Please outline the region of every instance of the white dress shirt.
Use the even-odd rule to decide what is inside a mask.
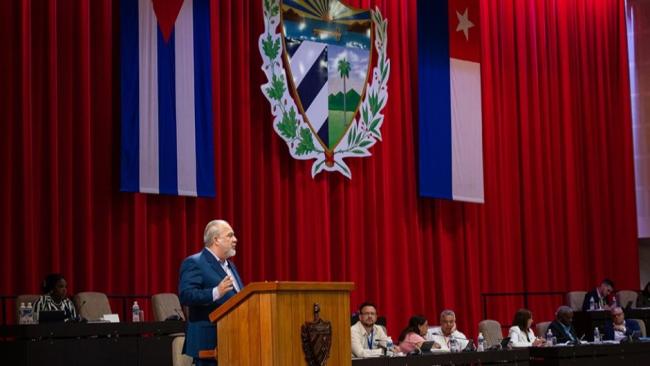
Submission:
[[[623,329],[621,330],[614,328],[614,340],[618,342],[620,342],[622,339],[627,337],[626,334],[626,330],[625,323],[623,323]]]
[[[456,339],[459,342],[461,350],[465,349],[468,345],[469,341],[465,334],[457,330],[453,331],[450,336],[445,336],[442,331],[440,325],[435,327],[430,327],[427,332],[426,339],[430,341],[434,341],[440,345],[442,350],[450,351],[449,343],[452,337]]]
[[[220,265],[227,275],[231,277],[233,281],[233,286],[235,291],[239,293],[240,289],[237,280],[230,268],[228,260],[223,260],[223,261],[210,250],[208,250],[214,257]],[[218,289],[218,286],[213,288],[212,294],[213,296],[213,301],[216,301],[223,296]]]

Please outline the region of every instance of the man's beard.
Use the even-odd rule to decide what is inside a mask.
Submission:
[[[226,258],[230,258],[235,256],[236,254],[236,250],[233,248],[231,248],[227,250],[225,254]]]

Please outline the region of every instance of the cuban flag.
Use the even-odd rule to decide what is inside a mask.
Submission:
[[[120,4],[121,80],[121,191],[192,196],[215,196],[211,60],[209,0],[122,0]]]
[[[481,96],[479,0],[418,0],[419,122],[419,191],[421,196],[484,203],[483,173]]]

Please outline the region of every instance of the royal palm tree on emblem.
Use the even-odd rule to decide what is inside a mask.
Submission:
[[[337,68],[341,77],[343,80],[343,104],[344,120],[344,124],[348,123],[346,114],[347,110],[347,96],[346,79],[349,77],[350,65],[346,58],[341,58],[338,62]]]

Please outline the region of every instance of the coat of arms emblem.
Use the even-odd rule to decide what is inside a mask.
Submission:
[[[332,337],[332,329],[331,322],[322,320],[319,315],[320,307],[318,304],[314,304],[314,320],[311,322],[305,322],[305,324],[301,326],[301,335],[303,351],[305,355],[305,359],[308,365],[309,366],[321,366],[325,365],[330,353]]]
[[[314,159],[311,172],[313,176],[323,171],[337,171],[351,179],[351,171],[343,159],[349,157],[363,157],[371,155],[369,150],[381,137],[380,129],[384,119],[381,113],[387,101],[387,83],[390,71],[390,62],[386,56],[386,37],[387,23],[378,9],[373,10],[352,8],[339,0],[263,0],[265,29],[259,40],[259,48],[264,62],[262,67],[269,81],[261,88],[271,105],[275,130],[286,142],[293,157],[299,159]],[[376,52],[377,62],[373,69],[373,44]]]

